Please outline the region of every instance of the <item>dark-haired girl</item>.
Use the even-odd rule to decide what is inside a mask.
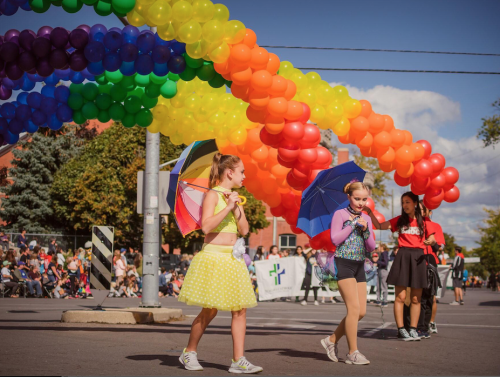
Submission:
[[[398,338],[404,341],[421,340],[416,330],[420,313],[422,289],[427,287],[427,276],[426,261],[424,253],[424,242],[428,236],[424,219],[421,212],[419,197],[411,192],[405,192],[401,198],[402,211],[401,215],[380,224],[370,209],[367,207],[363,208],[370,216],[376,229],[389,230],[393,232],[398,232],[398,241],[399,249],[387,278],[387,283],[395,286],[394,316],[398,327]],[[404,328],[403,310],[408,286],[411,290],[410,332]]]

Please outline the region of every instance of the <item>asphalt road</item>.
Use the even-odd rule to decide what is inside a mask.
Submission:
[[[308,305],[304,307],[292,302],[264,302],[248,311],[248,327],[246,345],[246,357],[252,362],[264,368],[263,375],[500,375],[500,293],[477,289],[467,291],[464,306],[448,306],[452,298],[449,291],[439,305],[437,319],[439,333],[428,340],[407,343],[397,340],[391,305],[382,313],[380,308],[369,306],[367,315],[360,324],[358,348],[372,363],[367,366],[356,366],[330,362],[318,341],[332,332],[345,313],[345,306],[341,304]],[[86,309],[93,307],[94,302],[90,300],[0,299],[0,375],[226,375],[231,360],[230,313],[221,312],[212,323],[201,342],[198,352],[200,362],[205,368],[203,372],[188,372],[179,367],[178,357],[187,342],[191,322],[200,309],[179,303],[174,298],[165,298],[161,300],[163,307],[182,308],[188,320],[164,325],[135,325],[131,326],[59,323],[63,310]],[[110,307],[132,307],[138,305],[140,299],[108,299],[103,305]],[[348,350],[344,338],[339,346],[342,357]]]

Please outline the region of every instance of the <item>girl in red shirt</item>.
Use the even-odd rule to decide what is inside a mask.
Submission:
[[[401,196],[402,211],[401,215],[380,224],[369,208],[365,206],[364,210],[369,214],[376,229],[391,230],[398,233],[398,240],[399,250],[387,278],[387,283],[395,286],[394,316],[398,327],[398,337],[404,341],[421,340],[416,330],[420,313],[420,306],[422,289],[427,287],[427,272],[424,251],[424,242],[427,238],[424,219],[422,215],[418,196],[411,192],[406,192]],[[410,332],[404,328],[403,311],[407,287],[411,288]]]

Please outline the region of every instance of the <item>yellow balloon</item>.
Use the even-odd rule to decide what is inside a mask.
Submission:
[[[169,111],[168,108],[164,105],[156,105],[152,110],[152,112],[154,120],[161,121],[163,121],[167,119],[169,114],[168,115]]]
[[[224,40],[218,47],[210,51],[210,49],[208,55],[211,61],[215,63],[223,63],[228,60],[228,59],[230,55],[230,49],[228,45]]]
[[[216,137],[216,143],[219,149],[223,148],[229,145],[230,144],[229,140],[226,139],[228,138],[222,138],[218,137],[217,139]]]
[[[184,0],[180,1],[179,1],[172,6],[172,16],[174,20],[181,22],[185,22],[191,19],[193,13],[193,9],[192,5],[188,2]]]
[[[215,4],[214,7],[214,11],[213,20],[216,20],[225,23],[229,20],[229,16],[230,16],[228,8],[225,5],[221,4]]]
[[[344,111],[345,116],[348,118],[356,118],[360,114],[362,110],[362,106],[358,100],[350,98],[343,103]]]
[[[229,130],[238,129],[241,125],[241,118],[242,118],[240,113],[234,110],[226,114],[226,125]]]
[[[349,95],[348,91],[344,86],[338,85],[334,87],[333,86],[333,90],[335,99],[341,103],[348,99]]]
[[[194,21],[201,22],[206,22],[212,19],[215,13],[215,7],[213,3],[209,0],[195,0],[193,3],[193,13],[192,17]]]
[[[163,39],[169,41],[175,39],[177,34],[176,30],[173,23],[169,22],[161,26],[158,26],[157,31],[158,35]]]
[[[227,126],[224,125],[215,129],[215,134],[217,138],[226,139],[227,139],[229,135],[229,131],[227,127]]]
[[[174,134],[170,135],[170,140],[174,145],[178,145],[182,144],[182,134],[180,134],[177,132]]]
[[[149,8],[147,14],[148,19],[155,23],[155,24],[159,26],[167,24],[170,20],[172,12],[171,7],[166,0],[158,0],[152,4]]]
[[[172,121],[176,121],[184,114],[184,110],[179,108],[172,107],[169,111],[170,118]]]
[[[305,75],[308,79],[308,88],[314,89],[318,87],[321,83],[322,81],[321,77],[318,73],[314,72],[309,72]]]
[[[222,96],[221,97],[219,102],[220,104],[220,109],[226,113],[230,111],[236,107],[237,105],[237,100],[232,94],[228,93]]]
[[[291,73],[294,68],[293,64],[291,62],[287,61],[281,61],[279,70],[279,74],[284,77],[287,78]]]
[[[176,108],[180,108],[184,107],[184,100],[181,96],[177,95],[171,99],[171,105]]]
[[[311,111],[310,120],[315,123],[316,123],[320,122],[325,116],[326,114],[324,107],[318,104],[317,104],[313,107],[311,107]]]
[[[170,136],[171,132],[170,128],[168,126],[164,125],[163,124],[160,128],[160,133],[165,136]]]
[[[209,117],[208,122],[213,126],[216,128],[222,127],[225,123],[226,118],[226,114],[223,111],[219,110]]]
[[[224,26],[224,39],[227,43],[231,44],[235,44],[241,42],[244,38],[246,34],[246,28],[242,22],[236,20],[232,20],[227,22]]]
[[[137,0],[137,4],[149,6],[153,4],[156,0]]]
[[[340,121],[344,114],[344,111],[343,106],[337,103],[332,103],[331,105],[326,108],[326,119],[332,123],[336,123]]]
[[[213,93],[206,93],[208,94],[204,95],[201,101],[204,107],[212,114],[216,112],[218,112],[217,111],[219,107],[219,98],[220,98],[217,94]]]
[[[194,115],[194,119],[198,122],[207,122],[211,114],[210,113],[205,107],[201,106],[198,110],[198,111],[193,114]]]
[[[240,145],[244,143],[245,143],[247,136],[247,132],[245,129],[239,128],[229,134],[228,140],[232,143],[236,145]]]
[[[321,85],[321,87],[317,89],[317,100],[321,105],[326,106],[327,106],[334,102],[335,98],[335,95],[333,89],[330,85],[326,84],[325,85]]]
[[[217,20],[209,20],[203,25],[202,32],[203,38],[207,40],[207,41],[211,43],[215,42],[222,41],[224,36],[224,28],[223,23]]]
[[[202,34],[202,30],[201,26],[198,22],[193,20],[189,20],[181,25],[178,31],[178,36],[182,39],[184,43],[189,44],[194,43],[200,39]]]
[[[127,14],[127,19],[130,25],[138,27],[143,26],[146,22],[146,21],[140,13],[134,9]]]
[[[190,44],[186,44],[186,52],[188,55],[194,59],[200,59],[208,53],[208,44],[205,40],[201,40]]]
[[[343,136],[347,134],[349,132],[350,128],[350,123],[348,119],[344,117],[342,117],[340,121],[337,123],[335,125],[332,129],[334,133],[338,136]]]
[[[300,101],[304,102],[305,103],[311,108],[315,106],[317,100],[315,91],[309,88],[305,88],[300,94]]]
[[[158,121],[154,120],[153,121],[147,128],[148,131],[152,133],[158,133],[160,130],[160,123]]]
[[[184,107],[188,110],[192,112],[196,111],[201,105],[201,101],[200,97],[196,94],[193,94],[184,101]]]

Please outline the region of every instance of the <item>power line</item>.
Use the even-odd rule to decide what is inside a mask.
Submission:
[[[478,147],[464,153],[458,155],[452,156],[454,157],[447,158],[447,161],[460,157],[462,157],[471,153],[477,150],[483,148],[487,148],[482,145]]]
[[[473,182],[476,183],[483,181],[492,177],[493,176],[500,174],[500,171],[497,172],[492,174],[491,174],[480,180]]]
[[[433,73],[456,74],[467,74],[490,75],[500,75],[500,72],[492,72],[470,71],[453,71],[431,70],[411,70],[389,69],[376,69],[354,68],[321,68],[299,67],[295,67],[301,70],[318,71],[350,71],[381,72],[387,72],[410,73]]]
[[[409,50],[378,49],[351,48],[324,47],[293,46],[266,46],[264,45],[260,46],[265,48],[288,49],[295,49],[318,50],[324,50],[347,51],[358,51],[381,52],[404,53],[412,53],[435,54],[460,55],[487,56],[500,56],[500,54],[494,53],[486,53],[464,52],[457,52],[435,51]]]
[[[496,155],[498,156],[495,156],[487,160],[481,162],[477,162],[481,164],[483,163],[486,163],[490,161],[500,157],[500,155]],[[474,166],[470,167],[466,169],[461,170],[460,173],[462,173],[466,171],[468,171],[474,168],[476,168],[475,164]]]

